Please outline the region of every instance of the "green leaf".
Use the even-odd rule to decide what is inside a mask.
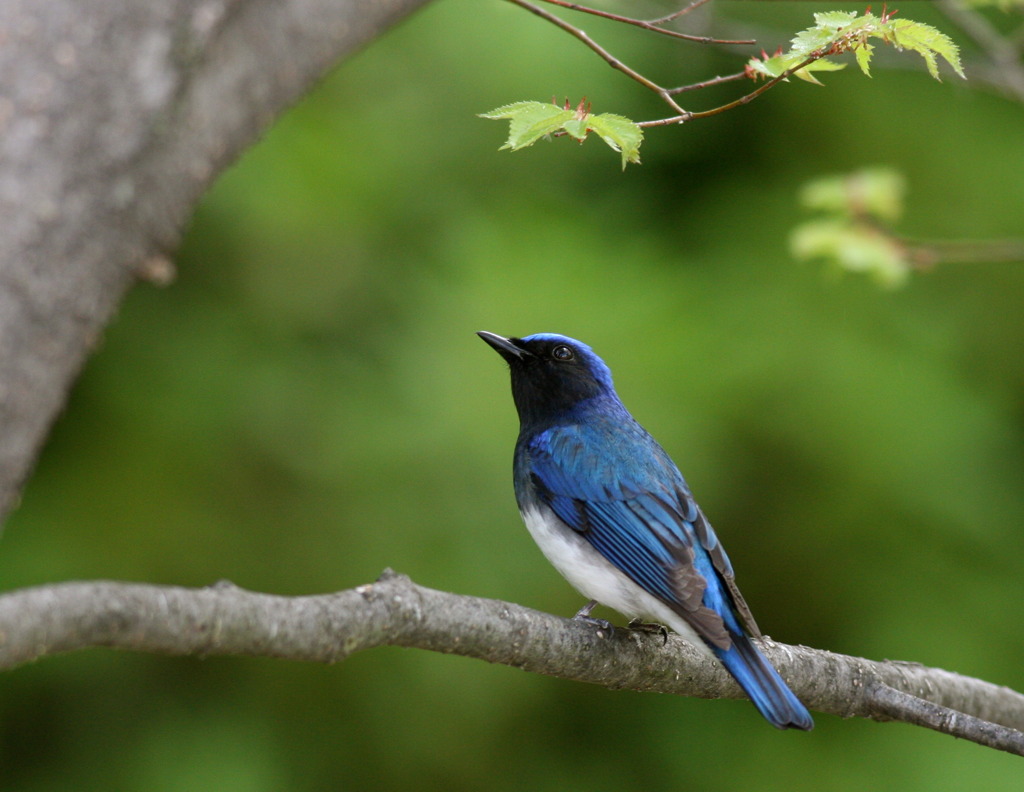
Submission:
[[[958,49],[950,38],[931,26],[906,19],[893,19],[891,15],[876,16],[869,12],[859,16],[854,12],[837,12],[815,13],[815,25],[799,33],[792,39],[789,51],[750,60],[746,66],[749,74],[775,78],[809,60],[794,76],[820,85],[812,72],[837,70],[842,67],[831,63],[825,57],[853,51],[859,68],[870,77],[869,67],[875,49],[868,39],[880,40],[897,48],[915,51],[923,57],[931,75],[938,80],[937,56],[945,59],[960,76],[964,76],[959,58]]]
[[[790,54],[774,56],[765,61],[754,58],[748,64],[752,70],[771,79],[778,77],[789,69],[798,65],[806,57],[795,57]],[[812,62],[793,74],[795,76],[810,83],[822,85],[814,76],[812,72],[832,72],[844,69],[846,66],[823,58]]]
[[[802,206],[808,209],[849,218],[862,218],[866,216],[890,223],[898,220],[903,210],[906,185],[904,177],[897,171],[884,167],[862,169],[850,174],[817,178],[803,185],[800,191],[799,200]]]
[[[905,184],[903,175],[887,167],[874,167],[848,174],[818,178],[805,184],[800,191],[800,202],[804,207],[824,214],[793,229],[790,236],[791,251],[797,259],[824,261],[838,269],[867,273],[886,286],[899,286],[905,281],[914,267],[911,254],[905,244],[885,225],[897,220],[902,212]]]
[[[929,25],[905,19],[891,20],[886,26],[887,37],[891,37],[893,44],[899,49],[909,49],[918,53],[924,58],[930,73],[935,79],[940,79],[935,56],[940,56],[946,60],[959,76],[965,78],[960,61],[958,48],[949,37]]]
[[[792,52],[805,57],[813,51],[830,47],[833,42],[842,37],[847,29],[856,27],[858,21],[856,12],[827,12],[814,14],[815,26],[799,33],[792,40]]]
[[[565,123],[573,119],[576,114],[571,110],[566,110],[553,104],[530,101],[524,101],[503,106],[487,113],[480,114],[480,117],[491,119],[510,119],[510,131],[508,141],[498,150],[509,149],[514,151],[533,144],[540,138],[554,133],[562,129]]]
[[[590,131],[594,131],[614,150],[621,153],[623,170],[630,163],[640,163],[639,148],[643,139],[642,129],[628,118],[612,114],[591,115],[582,102],[576,110],[568,110],[553,104],[526,101],[506,105],[479,116],[490,119],[506,119],[510,121],[510,131],[508,139],[501,149],[517,150],[533,144],[542,137],[558,133],[564,133],[581,142],[586,139]]]
[[[870,73],[869,64],[874,48],[871,44],[865,42],[855,50],[855,58],[858,65],[864,74],[870,77]]]
[[[640,164],[639,149],[643,139],[643,130],[629,119],[615,114],[604,113],[590,118],[589,123],[591,129],[595,132],[614,150],[621,152],[623,171],[628,163]]]
[[[839,268],[848,271],[868,274],[885,287],[895,288],[905,283],[910,273],[911,268],[903,249],[890,238],[867,226],[860,224],[851,224],[838,220],[820,220],[808,222],[798,226],[791,232],[790,245],[793,255],[800,260],[820,260]]]

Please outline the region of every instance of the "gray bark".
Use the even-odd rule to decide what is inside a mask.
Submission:
[[[195,204],[214,178],[288,106],[299,98],[332,66],[427,0],[142,0],[0,0],[0,459],[0,521],[10,512],[76,375],[129,287],[138,276],[164,282],[174,275],[170,257]]]
[[[605,686],[705,698],[741,698],[743,693],[722,666],[679,638],[617,628],[613,633],[509,603],[452,594],[418,586],[405,577],[387,571],[377,582],[334,594],[289,598],[245,591],[226,582],[202,590],[108,582],[68,583],[22,590],[0,596],[0,671],[58,653],[99,646],[174,655],[249,655],[328,663],[338,662],[359,651],[390,645],[463,655],[547,675]],[[766,639],[761,646],[802,702],[817,712],[911,723],[1024,756],[1024,695],[1007,688],[915,663],[867,660],[799,646],[787,646]]]

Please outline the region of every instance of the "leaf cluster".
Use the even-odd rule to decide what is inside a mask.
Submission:
[[[497,108],[479,116],[488,119],[507,119],[511,122],[509,138],[501,148],[514,151],[531,145],[543,137],[567,135],[582,143],[592,131],[599,135],[612,149],[621,153],[622,169],[629,163],[640,163],[639,148],[643,139],[643,132],[634,122],[622,116],[606,113],[595,115],[590,112],[590,105],[583,99],[575,109],[557,104],[532,101],[522,101]]]
[[[750,59],[746,68],[748,75],[775,79],[789,72],[806,81],[820,84],[813,73],[841,70],[845,65],[828,60],[827,56],[853,52],[858,65],[865,75],[870,76],[870,62],[875,49],[870,40],[879,40],[898,49],[916,52],[923,58],[932,77],[940,80],[937,59],[942,57],[960,77],[965,77],[960,61],[958,48],[949,37],[932,26],[907,19],[894,19],[892,12],[877,16],[870,12],[863,13],[834,11],[814,14],[815,25],[795,35],[788,51]]]
[[[661,87],[623,64],[587,37],[580,30],[531,6],[530,10],[543,16],[582,40],[608,62],[662,97],[677,113],[674,117],[637,123],[625,117],[609,113],[594,115],[584,99],[574,108],[566,104],[525,101],[508,104],[481,115],[481,118],[510,120],[509,138],[501,148],[514,151],[531,145],[541,138],[568,136],[582,143],[593,130],[620,155],[623,169],[629,163],[639,163],[639,148],[643,139],[643,127],[664,126],[704,118],[741,106],[792,75],[819,85],[816,73],[843,70],[844,65],[828,58],[852,52],[863,74],[870,76],[870,66],[877,42],[918,53],[935,79],[940,79],[938,61],[944,60],[963,78],[958,48],[949,37],[932,26],[907,19],[894,19],[895,13],[883,10],[881,14],[834,11],[814,14],[814,25],[796,34],[788,51],[779,50],[771,56],[764,52],[748,61],[743,70],[727,79],[769,80],[746,96],[712,109],[696,112],[684,110],[672,97],[684,90],[706,86],[702,83],[671,90]],[[725,81],[717,79],[706,84]]]
[[[821,261],[841,270],[866,273],[884,286],[897,287],[905,283],[914,266],[907,246],[888,229],[888,224],[900,219],[904,205],[905,181],[902,175],[888,168],[877,167],[865,169],[851,174],[819,178],[805,184],[800,193],[800,202],[803,207],[817,213],[816,217],[795,227],[790,236],[790,250],[797,259]]]

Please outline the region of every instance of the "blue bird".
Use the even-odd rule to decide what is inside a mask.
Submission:
[[[665,625],[723,663],[765,718],[777,728],[813,729],[812,717],[750,638],[762,635],[736,585],[730,561],[674,462],[648,432],[631,416],[615,392],[609,367],[585,344],[561,335],[544,333],[513,339],[483,331],[477,334],[509,362],[512,390],[521,425],[514,456],[514,485],[518,506],[527,528],[549,561],[589,601],[576,616],[591,621],[590,612],[599,602],[631,618],[643,617]]]

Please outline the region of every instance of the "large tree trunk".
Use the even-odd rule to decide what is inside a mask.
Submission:
[[[174,274],[169,258],[198,199],[221,170],[335,63],[426,2],[422,0],[85,0],[0,0],[0,521],[10,512],[74,378],[135,277],[163,280]]]

